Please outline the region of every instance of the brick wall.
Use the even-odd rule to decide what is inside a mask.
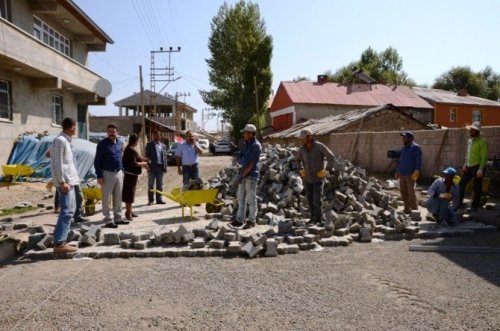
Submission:
[[[357,133],[337,133],[331,135],[329,145],[333,152],[338,154],[371,172],[387,172],[390,165],[391,159],[387,158],[387,151],[400,149],[402,145],[402,139],[397,130],[389,132],[361,132],[356,143]],[[464,128],[449,129],[445,137],[446,129],[436,130],[425,130],[415,131],[415,142],[421,145],[423,153],[423,163],[422,176],[428,177],[446,167],[450,166],[461,168],[463,164],[466,151],[466,143],[468,136],[468,130]],[[484,127],[481,134],[489,141],[489,158],[500,157],[500,126]],[[442,141],[443,144],[439,158],[438,155]]]

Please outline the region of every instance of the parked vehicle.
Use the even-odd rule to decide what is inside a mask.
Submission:
[[[225,141],[219,141],[215,143],[214,148],[214,154],[231,154],[233,150],[233,148],[230,143],[231,142]]]
[[[207,139],[198,139],[198,143],[201,148],[206,150],[209,149],[209,140]]]
[[[176,165],[176,160],[175,155],[176,149],[179,144],[180,143],[175,142],[171,144],[170,145],[167,150],[167,165]]]

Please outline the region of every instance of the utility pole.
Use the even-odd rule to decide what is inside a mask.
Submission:
[[[150,81],[150,87],[152,94],[152,100],[150,100],[153,105],[153,115],[157,114],[156,113],[156,82],[166,82],[166,85],[157,92],[160,93],[167,87],[170,82],[178,80],[181,77],[174,78],[174,68],[171,63],[171,59],[172,53],[180,52],[182,47],[177,47],[177,49],[170,47],[166,51],[161,46],[159,51],[151,51],[151,58]],[[155,57],[158,53],[160,55],[166,53],[168,54],[168,67],[156,67],[155,61]]]
[[[182,115],[184,114],[186,105],[185,100],[186,96],[190,96],[190,92],[176,92],[175,95],[175,112],[174,116],[175,124],[176,131],[181,131],[182,127]],[[179,107],[179,109],[177,109],[177,101],[179,97],[183,97],[182,107]]]
[[[256,121],[257,137],[261,138],[260,137],[260,116],[259,105],[258,96],[257,81],[256,76],[252,77],[254,78],[255,96],[256,100],[256,109],[257,121]]]
[[[146,141],[146,137],[145,130],[146,132],[145,121],[145,116],[144,95],[143,81],[142,70],[142,65],[139,66],[140,80],[140,98],[141,104],[142,124],[142,130],[141,134],[142,146],[142,152],[144,156],[145,150]]]

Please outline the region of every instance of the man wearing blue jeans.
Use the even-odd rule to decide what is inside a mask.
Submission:
[[[456,223],[456,213],[459,203],[459,197],[460,191],[459,186],[454,183],[453,180],[456,174],[456,169],[449,167],[443,171],[444,178],[439,178],[435,180],[428,190],[428,198],[426,206],[428,210],[435,218],[437,223],[443,225],[448,225],[446,224],[455,225]]]
[[[331,170],[333,166],[334,156],[330,149],[322,143],[317,141],[313,137],[310,129],[303,129],[300,134],[303,143],[298,152],[296,158],[299,163],[301,176],[304,180],[305,184],[305,191],[308,202],[310,217],[310,224],[316,223],[320,224],[324,222],[322,203],[324,183],[327,173],[325,169]],[[325,158],[327,161],[326,169],[324,163]]]
[[[59,197],[59,206],[60,210],[56,226],[54,232],[54,253],[60,253],[75,252],[77,248],[66,243],[68,233],[76,207],[75,186],[79,185],[80,179],[76,167],[71,146],[71,140],[76,131],[76,122],[70,118],[65,118],[62,122],[63,132],[55,138],[51,146],[50,154],[51,162],[52,181],[57,190]]]
[[[146,148],[146,158],[149,159],[150,163],[148,171],[148,205],[152,205],[156,195],[156,204],[166,204],[159,192],[163,191],[163,177],[166,172],[167,174],[167,150],[166,145],[161,142],[160,131],[155,131],[153,134],[153,140],[147,143]],[[154,187],[156,181],[156,194],[152,191]],[[135,218],[137,216],[132,214]]]
[[[178,174],[183,176],[183,185],[185,190],[189,185],[189,180],[197,180],[199,177],[199,158],[198,156],[202,154],[202,150],[197,141],[195,141],[194,137],[191,131],[186,131],[186,140],[182,143],[177,146],[175,156],[178,170]]]
[[[256,223],[257,207],[257,198],[256,191],[260,167],[259,161],[262,148],[260,143],[256,138],[256,127],[251,124],[247,124],[243,130],[244,145],[242,147],[239,153],[237,160],[241,167],[240,172],[234,184],[238,186],[237,199],[238,197],[238,207],[236,220],[231,223],[234,227],[240,227],[243,223],[246,216],[247,206],[249,211],[248,220],[242,228],[246,229],[254,227]]]

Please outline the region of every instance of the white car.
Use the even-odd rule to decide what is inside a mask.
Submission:
[[[219,141],[215,143],[214,150],[214,154],[224,153],[226,154],[230,154],[232,151],[232,147],[230,143],[226,141]]]
[[[201,148],[206,150],[209,149],[209,140],[207,139],[198,139],[198,143]]]

